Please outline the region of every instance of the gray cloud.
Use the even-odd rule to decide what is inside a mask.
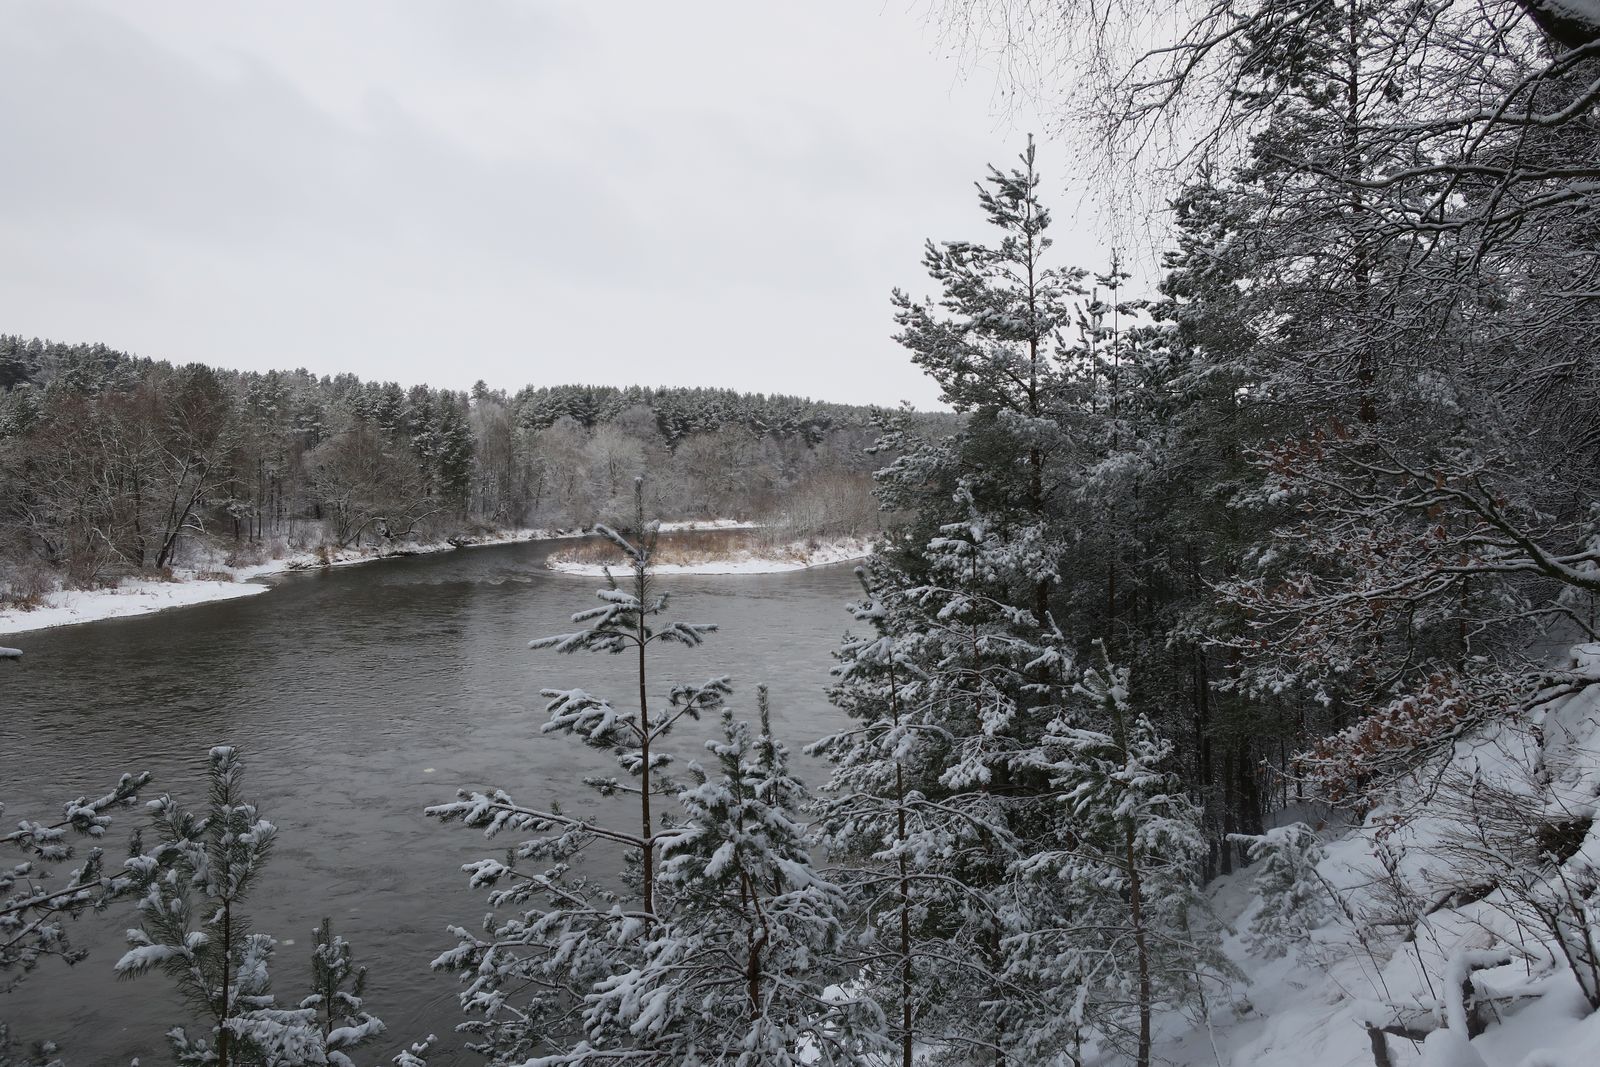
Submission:
[[[1014,156],[1021,135],[994,127],[981,99],[955,85],[910,17],[842,1],[796,6],[718,3],[651,5],[374,3],[241,5],[6,2],[0,9],[0,238],[12,253],[0,260],[0,330],[104,342],[152,356],[254,368],[289,366],[462,387],[479,376],[504,386],[571,381],[719,384],[848,400],[932,402],[934,392],[890,341],[889,287],[920,287],[920,239],[982,235],[969,184],[986,162]],[[1088,235],[1062,233],[1061,245],[1098,256]]]

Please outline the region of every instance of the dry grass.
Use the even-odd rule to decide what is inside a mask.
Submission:
[[[743,530],[708,530],[665,533],[660,536],[654,558],[654,563],[666,565],[695,565],[732,559],[755,558],[802,562],[819,546],[815,540],[787,540],[771,531],[760,529]],[[613,545],[599,537],[570,546],[548,556],[550,562],[624,567],[624,555]]]
[[[26,611],[30,611],[44,606],[48,597],[58,589],[56,575],[46,566],[31,559],[15,566],[0,582],[0,607]]]

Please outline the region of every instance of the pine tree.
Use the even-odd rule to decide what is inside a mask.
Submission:
[[[974,566],[987,573],[1011,558],[1005,551],[990,555],[979,523],[952,525],[933,549],[933,578],[955,578],[954,583],[893,590],[881,561],[873,569],[884,589],[873,586],[853,614],[873,627],[873,637],[847,637],[836,672],[842,680],[831,697],[857,721],[852,728],[813,745],[836,764],[820,821],[840,875],[877,933],[865,965],[868,987],[897,1014],[893,1027],[902,1064],[915,1044],[941,1049],[950,1062],[1004,1061],[1037,1045],[1030,1030],[1050,1013],[1039,990],[1007,980],[1006,940],[1021,919],[1006,872],[1013,859],[1025,852],[1031,793],[1017,785],[1018,771],[1035,774],[1041,762],[1018,727],[1021,707],[1037,715],[1034,703],[1054,687],[1031,679],[1058,675],[1065,664],[1058,633],[1047,647],[1016,636],[1032,629],[1032,611],[989,600],[967,579]]]
[[[1019,976],[1056,982],[1074,991],[1072,1021],[1100,1043],[1126,1051],[1140,1067],[1150,1067],[1152,1051],[1151,1020],[1156,1009],[1203,1000],[1204,971],[1221,967],[1213,933],[1202,921],[1195,878],[1205,848],[1198,812],[1169,769],[1174,746],[1158,733],[1148,717],[1133,712],[1129,669],[1113,666],[1101,645],[1102,667],[1085,671],[1075,692],[1089,707],[1064,709],[1045,741],[1064,812],[1055,834],[1059,846],[1018,861],[1017,873],[1042,889],[1040,899],[1049,910],[1015,938]]]
[[[313,1064],[353,1067],[346,1053],[384,1032],[383,1023],[362,1010],[359,994],[365,970],[351,971],[349,944],[322,926],[313,952],[314,993],[296,1008],[279,1008],[271,994],[269,972],[275,944],[269,936],[250,933],[242,906],[271,849],[276,831],[239,792],[243,766],[237,749],[221,745],[210,753],[210,802],[202,815],[183,811],[168,794],[149,803],[157,844],[146,851],[136,833],[133,854],[116,873],[107,873],[99,847],[55,889],[42,882],[51,867],[70,858],[69,830],[100,839],[111,823],[109,812],[134,803],[150,775],[124,775],[115,790],[97,799],[80,798],[66,806],[65,819],[51,826],[28,821],[3,841],[26,851],[33,859],[10,869],[0,887],[24,886],[6,901],[0,930],[8,935],[2,962],[25,973],[51,955],[74,963],[84,958],[58,926],[61,918],[104,909],[119,897],[134,896],[141,927],[127,932],[131,948],[115,964],[117,975],[131,978],[157,968],[173,979],[183,997],[209,1025],[209,1037],[194,1037],[181,1025],[167,1034],[178,1064],[291,1066]],[[10,1029],[0,1022],[0,1064],[58,1065],[54,1043],[38,1042],[27,1060],[13,1059]]]
[[[864,904],[865,919],[886,951],[887,963],[874,969],[891,975],[872,982],[882,1001],[897,1010],[889,1031],[897,1042],[901,1067],[911,1067],[917,1035],[917,1003],[931,1000],[931,981],[918,978],[918,953],[914,950],[913,915],[924,910],[917,893],[925,853],[914,850],[913,837],[929,813],[914,785],[928,772],[927,734],[916,730],[915,676],[901,653],[897,626],[884,602],[876,597],[866,567],[856,568],[866,598],[851,609],[854,619],[871,627],[871,635],[845,636],[833,674],[841,680],[829,697],[857,723],[852,729],[821,739],[808,748],[808,753],[824,755],[836,765],[827,787],[835,799],[819,806],[819,825],[834,860],[847,864],[838,872],[852,897]]]
[[[313,964],[315,991],[296,1008],[279,1007],[272,993],[270,971],[277,942],[269,935],[251,932],[244,904],[271,852],[277,831],[241,793],[243,765],[238,748],[221,745],[211,750],[208,769],[209,800],[203,813],[186,812],[167,794],[150,803],[156,845],[126,861],[141,927],[127,931],[130,948],[115,965],[118,976],[133,978],[157,969],[169,977],[207,1029],[204,1037],[179,1024],[166,1034],[176,1063],[193,1067],[290,1067],[307,1064],[350,1067],[346,1052],[383,1032],[383,1023],[361,1010],[358,996],[341,988],[350,977],[348,945],[338,938],[329,939],[326,922],[320,931]]]
[[[1080,531],[1065,506],[1082,455],[1079,423],[1087,410],[1091,375],[1066,359],[1060,331],[1071,322],[1083,272],[1048,265],[1050,215],[1038,198],[1040,179],[1031,142],[1018,170],[991,173],[979,190],[980,207],[1001,235],[992,246],[968,242],[929,243],[925,262],[943,297],[919,302],[895,293],[900,339],[967,420],[946,440],[919,440],[903,421],[888,424],[881,446],[901,453],[878,477],[880,503],[911,512],[905,528],[893,532],[858,618],[873,623],[878,638],[846,638],[835,699],[859,721],[856,729],[819,744],[838,765],[830,786],[842,795],[823,814],[830,846],[865,899],[881,945],[868,972],[873,992],[899,1012],[895,1028],[903,1064],[914,1041],[938,1048],[949,1063],[1029,1061],[1048,1041],[1040,1032],[1052,1013],[1036,990],[1010,980],[1009,942],[1025,920],[1008,871],[1041,826],[1039,799],[1050,787],[1039,742],[1065,692],[1073,653],[1055,618],[1053,602],[1070,589],[1066,551]]]
[[[331,920],[324,918],[313,934],[311,993],[300,1001],[299,1007],[316,1013],[329,1067],[355,1067],[347,1053],[370,1043],[386,1031],[384,1024],[365,1010],[363,996],[368,968],[354,965],[351,945],[343,937],[332,934]]]
[[[624,709],[582,690],[544,690],[549,718],[543,731],[572,734],[590,745],[613,752],[625,777],[592,778],[586,782],[602,796],[623,795],[636,800],[637,829],[611,828],[558,809],[521,806],[505,792],[462,792],[460,800],[427,809],[430,816],[484,828],[488,837],[509,830],[538,834],[514,846],[506,860],[486,859],[466,866],[473,888],[490,888],[490,906],[515,912],[509,918],[486,917],[484,937],[456,927],[457,947],[435,959],[434,967],[463,973],[469,982],[460,999],[464,1009],[483,1018],[462,1025],[485,1054],[510,1062],[542,1052],[568,1062],[593,1054],[581,1005],[591,989],[632,968],[666,912],[658,896],[658,857],[665,834],[659,807],[676,795],[677,785],[664,774],[671,758],[657,746],[681,719],[719,710],[731,689],[726,677],[672,688],[665,707],[652,709],[647,653],[658,644],[700,645],[715,626],[666,619],[668,597],[656,590],[651,569],[657,529],[645,521],[641,480],[635,484],[636,526],[632,540],[607,526],[598,528],[629,560],[631,575],[626,587],[608,572],[601,606],[574,614],[573,621],[590,624],[580,631],[534,640],[529,647],[566,652],[589,651],[636,655],[637,701]],[[637,886],[637,896],[573,871],[573,860],[601,842],[619,851]],[[512,995],[529,988],[527,1000],[512,1003]]]
[[[843,965],[845,897],[811,867],[808,834],[799,819],[805,790],[790,774],[785,749],[772,735],[765,688],[758,690],[760,733],[723,710],[721,739],[706,742],[719,767],[716,775],[691,765],[692,780],[678,796],[684,819],[662,846],[661,891],[673,901],[670,916],[654,928],[635,967],[604,982],[588,998],[585,1023],[591,1040],[627,1059],[649,1053],[663,1062],[739,1065],[874,1064],[884,1042],[882,1016],[870,999],[840,990],[852,977]]]
[[[138,893],[139,929],[127,931],[130,948],[116,963],[117,975],[132,978],[157,968],[174,981],[184,998],[204,1021],[211,1039],[192,1037],[182,1025],[168,1033],[174,1058],[181,1064],[217,1063],[221,1067],[254,1061],[256,1049],[244,1045],[240,1032],[242,1018],[271,1003],[266,975],[274,941],[267,935],[252,935],[242,904],[270,853],[277,829],[240,796],[242,766],[237,749],[222,745],[211,750],[208,769],[209,799],[204,815],[185,812],[168,793],[151,802],[155,847],[127,861]]]
[[[927,243],[924,260],[930,278],[942,288],[940,301],[916,301],[897,289],[893,298],[901,331],[897,339],[941,388],[943,401],[971,417],[965,443],[987,475],[981,482],[968,482],[981,508],[1022,502],[1015,520],[1039,529],[1047,520],[1047,502],[1057,487],[1061,433],[1055,420],[1074,379],[1053,357],[1059,331],[1071,321],[1071,298],[1081,293],[1082,270],[1048,266],[1050,214],[1037,195],[1042,179],[1035,167],[1036,153],[1031,137],[1018,169],[1003,173],[994,167],[979,188],[980,207],[1002,236],[994,247],[963,241]],[[1032,577],[1029,602],[1038,624],[1044,626],[1055,569],[1047,567]]]
[[[613,753],[626,776],[587,779],[602,796],[627,796],[637,802],[638,830],[609,827],[559,810],[518,805],[504,792],[462,794],[458,802],[429,808],[429,815],[499,832],[534,831],[502,860],[486,859],[465,866],[474,887],[491,887],[490,904],[516,912],[509,918],[487,917],[483,938],[457,928],[458,945],[434,964],[468,976],[462,1006],[482,1018],[463,1025],[493,1062],[547,1065],[639,1061],[745,1064],[799,1062],[856,1063],[882,1044],[880,1015],[869,998],[829,994],[827,984],[847,980],[840,891],[813,872],[798,812],[804,796],[770,730],[763,693],[761,733],[723,716],[723,741],[710,743],[723,773],[714,777],[694,767],[688,784],[669,778],[661,742],[681,720],[720,710],[732,687],[724,677],[672,689],[664,707],[651,707],[647,652],[660,643],[698,646],[715,626],[671,620],[651,573],[657,526],[644,522],[643,485],[636,482],[634,537],[603,527],[599,529],[628,559],[632,578],[626,586],[608,571],[601,606],[573,615],[586,629],[530,642],[534,648],[636,655],[637,702],[624,709],[585,691],[549,689],[547,732],[565,732]],[[577,875],[571,861],[601,843],[621,852],[628,886]]]
[[[1325,853],[1315,833],[1303,823],[1294,823],[1244,838],[1250,860],[1261,864],[1254,878],[1251,890],[1260,901],[1246,939],[1253,952],[1268,959],[1284,956],[1290,948],[1306,940],[1311,931],[1332,917],[1333,912],[1326,885],[1316,870]]]

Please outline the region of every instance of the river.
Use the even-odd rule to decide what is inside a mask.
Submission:
[[[423,807],[453,798],[457,788],[499,786],[532,804],[558,799],[571,810],[606,810],[580,783],[585,774],[615,771],[607,755],[566,737],[541,735],[543,686],[578,686],[625,703],[632,689],[627,658],[529,651],[529,638],[572,629],[569,613],[592,604],[599,580],[551,573],[542,566],[550,542],[481,548],[280,577],[268,594],[143,617],[18,635],[26,657],[0,666],[0,792],[8,820],[54,817],[66,798],[105,791],[122,770],[150,770],[152,789],[200,806],[206,752],[217,743],[238,744],[247,758],[246,794],[279,829],[279,843],[248,907],[256,930],[279,937],[273,985],[283,1003],[305,994],[310,933],[325,914],[371,970],[365,998],[390,1033],[361,1060],[384,1063],[402,1044],[435,1032],[441,1039],[435,1065],[458,1063],[456,977],[429,971],[429,960],[452,943],[446,925],[478,926],[487,906],[458,871],[462,861],[502,854],[510,842],[423,817]],[[843,608],[857,590],[849,565],[775,574],[662,578],[677,617],[721,626],[700,649],[665,648],[654,655],[652,689],[727,673],[735,679],[735,710],[754,714],[754,684],[770,686],[776,730],[792,748],[807,784],[819,785],[827,769],[797,751],[842,720],[824,698],[832,649],[850,620]],[[118,982],[110,972],[135,917],[130,903],[71,923],[71,938],[92,955],[71,969],[51,959],[0,1001],[0,1014],[22,1038],[53,1037],[69,1066],[165,1062],[164,1030],[187,1017],[162,975]],[[678,734],[673,748],[692,757],[715,726],[705,722]],[[143,813],[120,812],[110,839],[116,850]]]

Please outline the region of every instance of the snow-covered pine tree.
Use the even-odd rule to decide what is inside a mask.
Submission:
[[[1005,941],[1021,919],[1005,871],[1026,848],[1018,832],[1028,826],[1029,793],[1018,781],[1041,763],[1015,724],[1054,688],[1038,680],[1059,677],[1066,659],[1057,633],[1044,646],[1032,637],[1032,613],[989,598],[972,568],[989,577],[1011,557],[976,521],[948,526],[931,550],[935,583],[907,588],[882,559],[871,564],[877,581],[853,613],[875,630],[871,637],[846,636],[831,698],[857,722],[812,747],[836,763],[820,821],[841,881],[853,893],[876,936],[864,959],[867,986],[890,1008],[902,1065],[916,1043],[938,1051],[943,1063],[991,1062],[1038,1048],[1036,1025],[1055,1014],[1039,989],[1006,981]]]
[[[1251,886],[1260,903],[1245,939],[1253,952],[1268,959],[1284,956],[1290,948],[1305,941],[1311,931],[1334,915],[1326,885],[1316,870],[1325,853],[1314,831],[1301,822],[1269,829],[1261,835],[1237,835],[1235,839],[1246,846],[1249,859],[1260,864]]]
[[[549,718],[543,731],[567,733],[613,753],[626,778],[591,778],[585,782],[603,796],[627,796],[637,802],[637,829],[622,829],[568,814],[558,808],[519,805],[508,793],[463,791],[457,801],[428,808],[428,815],[484,829],[487,837],[506,831],[534,833],[513,847],[506,859],[485,859],[465,866],[473,888],[489,888],[491,908],[512,910],[510,917],[486,916],[483,936],[454,926],[458,946],[435,959],[434,967],[463,973],[468,983],[460,998],[464,1010],[479,1017],[461,1027],[478,1038],[473,1046],[496,1062],[521,1062],[538,1055],[547,1063],[582,1062],[597,1055],[584,1006],[587,995],[602,983],[637,966],[658,925],[669,916],[671,902],[658,899],[658,856],[663,840],[674,832],[662,824],[660,804],[675,797],[680,787],[664,775],[671,758],[657,746],[680,720],[720,709],[731,688],[726,677],[672,688],[665,707],[651,707],[647,652],[661,644],[699,645],[716,627],[667,618],[668,596],[656,589],[652,571],[657,526],[645,521],[642,479],[635,482],[635,527],[632,538],[602,525],[596,529],[625,554],[631,573],[623,583],[607,571],[607,586],[597,593],[603,605],[573,615],[586,629],[531,641],[532,648],[567,652],[592,651],[636,656],[637,700],[625,708],[581,690],[544,690]],[[599,843],[615,849],[637,882],[636,898],[617,885],[584,876],[573,870],[573,861]]]
[[[323,1029],[320,995],[341,985],[335,970],[348,964],[348,946],[318,942],[329,968],[310,1002],[291,1008],[279,1007],[272,993],[270,968],[277,942],[266,934],[252,933],[244,904],[276,841],[276,830],[241,793],[243,763],[238,748],[220,745],[210,751],[208,770],[209,802],[200,814],[184,810],[169,794],[150,802],[156,845],[126,861],[141,927],[127,931],[130,948],[115,965],[118,976],[135,977],[157,969],[168,976],[199,1017],[208,1034],[199,1037],[180,1024],[167,1033],[173,1056],[180,1067],[286,1067],[350,1063],[341,1051],[383,1031],[382,1023],[344,1000],[351,1012],[344,1028]]]
[[[1057,846],[1017,861],[1015,874],[1040,890],[1047,911],[1012,939],[1019,980],[1047,981],[1074,992],[1070,1020],[1092,1041],[1124,1051],[1140,1067],[1151,1064],[1151,1021],[1154,1010],[1202,1004],[1206,969],[1221,966],[1213,932],[1200,916],[1196,876],[1205,848],[1199,813],[1168,766],[1174,746],[1159,734],[1149,719],[1132,711],[1129,669],[1113,666],[1101,644],[1102,666],[1085,671],[1075,693],[1089,704],[1087,709],[1065,708],[1044,742],[1064,811],[1056,832]]]
[[[1033,1055],[1033,1024],[1051,1013],[1031,989],[1006,983],[1005,943],[1021,919],[1005,873],[1031,831],[1033,799],[1050,788],[1036,745],[1064,692],[1068,647],[1051,614],[1069,537],[1059,505],[1075,468],[1070,423],[1088,377],[1062,364],[1059,333],[1069,323],[1083,272],[1049,265],[1049,213],[1038,197],[1040,178],[1031,141],[1017,169],[991,172],[979,186],[980,207],[1000,236],[991,244],[962,241],[928,244],[924,262],[941,295],[920,301],[895,292],[899,340],[940,386],[945,400],[968,417],[961,430],[945,441],[918,441],[897,425],[885,437],[902,455],[878,476],[880,501],[912,513],[886,550],[871,599],[895,626],[872,643],[849,638],[841,665],[849,677],[836,696],[861,726],[822,745],[838,765],[832,785],[842,796],[824,815],[830,847],[863,885],[882,888],[868,911],[879,931],[872,988],[896,1008],[902,1063],[912,1039],[938,1048],[948,1062],[995,1062]],[[911,984],[918,989],[914,1002],[894,990]]]
[[[922,675],[919,687],[944,750],[930,796],[960,820],[941,857],[939,873],[972,890],[958,900],[957,948],[972,969],[964,988],[952,988],[950,1037],[968,1048],[956,1061],[1029,1062],[1048,1054],[1056,1042],[1060,1012],[1032,985],[1012,981],[1011,941],[1030,921],[1011,873],[1016,859],[1029,853],[1049,824],[1050,757],[1040,744],[1068,689],[1074,656],[1050,613],[1039,623],[1032,595],[1040,575],[1054,573],[1055,561],[1044,523],[1016,522],[1011,514],[983,512],[964,485],[957,498],[967,515],[942,527],[926,548],[927,578],[904,593],[920,614],[915,664]]]
[[[365,1010],[363,996],[368,968],[354,965],[351,945],[344,938],[333,933],[330,919],[325,917],[313,933],[311,994],[300,1001],[299,1008],[312,1010],[319,1024],[327,1063],[332,1067],[355,1067],[349,1056],[351,1051],[369,1044],[385,1031],[385,1025]]]
[[[212,1039],[192,1038],[182,1025],[168,1033],[174,1057],[181,1064],[250,1062],[253,1050],[241,1050],[236,1020],[271,1001],[265,980],[273,941],[264,935],[251,935],[242,905],[270,851],[277,830],[240,796],[242,765],[237,748],[221,745],[210,751],[208,770],[209,800],[203,815],[184,811],[168,793],[151,802],[152,829],[157,840],[153,848],[126,861],[135,882],[140,928],[127,931],[130,948],[115,965],[118,976],[135,977],[157,968],[168,975],[204,1019]]]
[[[766,692],[761,687],[759,733],[724,709],[720,739],[705,743],[718,762],[715,774],[691,764],[692,781],[679,795],[684,820],[662,840],[661,888],[672,910],[649,931],[638,964],[599,985],[588,997],[584,1022],[593,1053],[553,1058],[550,1063],[632,1061],[733,1065],[737,1067],[797,1067],[802,1064],[877,1064],[887,1043],[882,1014],[870,998],[844,990],[853,978],[844,960],[846,895],[812,868],[807,831],[799,819],[806,792],[790,772],[785,748],[772,734]]]
[[[981,509],[1004,514],[1019,525],[1039,527],[1048,521],[1048,501],[1060,490],[1059,466],[1065,443],[1057,417],[1079,381],[1056,360],[1059,331],[1072,321],[1071,298],[1082,293],[1083,270],[1048,266],[1050,213],[1037,194],[1043,180],[1036,168],[1036,150],[1030,137],[1019,168],[1005,173],[993,167],[978,192],[981,209],[1002,235],[994,246],[965,241],[927,242],[924,261],[929,277],[942,288],[941,299],[917,301],[898,289],[892,294],[901,331],[896,338],[941,388],[942,399],[970,418],[950,458],[983,472],[965,485]],[[1027,598],[1038,624],[1044,626],[1057,569],[1046,566],[1033,575]]]
[[[925,841],[928,830],[947,821],[916,786],[931,774],[930,735],[912,666],[902,657],[900,632],[907,627],[906,611],[891,618],[892,604],[876,596],[869,569],[880,572],[888,565],[876,559],[855,571],[866,596],[850,609],[854,619],[871,627],[868,635],[845,634],[833,673],[840,681],[830,692],[830,700],[856,721],[852,728],[816,741],[807,752],[827,757],[835,766],[827,786],[832,799],[818,806],[820,833],[838,867],[833,872],[860,906],[858,914],[874,936],[873,955],[862,980],[892,1012],[888,1030],[897,1045],[901,1067],[912,1067],[920,1017],[916,1008],[936,999],[936,970],[920,950],[930,934],[919,921],[936,886],[922,885],[930,851],[913,843]]]

